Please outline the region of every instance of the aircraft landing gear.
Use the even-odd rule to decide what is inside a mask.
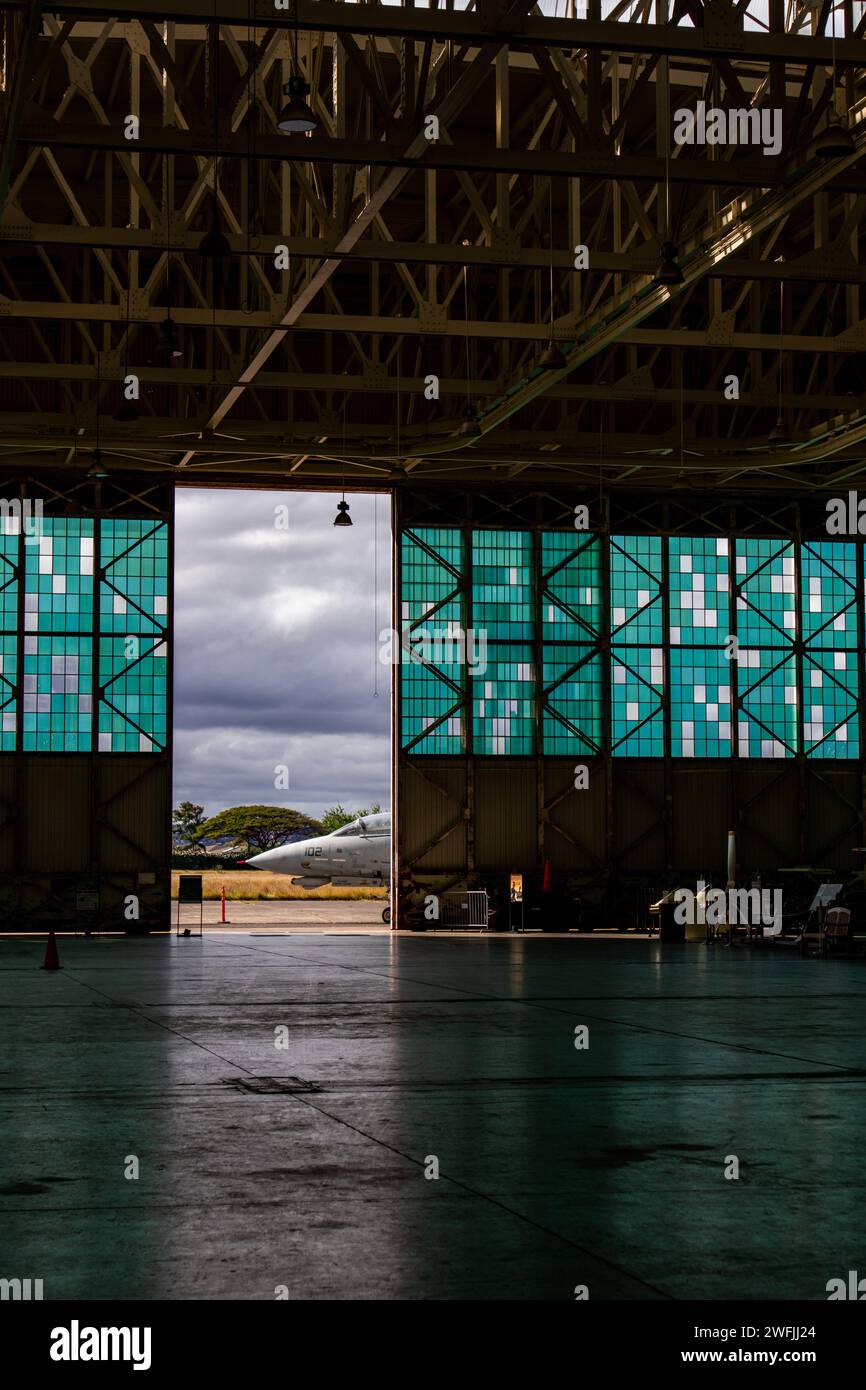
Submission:
[[[390,906],[383,909],[382,914],[382,921],[386,924],[390,924],[391,918],[391,911]]]

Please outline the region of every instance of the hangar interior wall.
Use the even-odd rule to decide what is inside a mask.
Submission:
[[[61,480],[30,478],[6,486],[0,519],[0,922],[5,930],[47,925],[97,930],[143,930],[168,927],[170,917],[171,645],[173,518],[172,489],[134,478],[122,485],[78,474]]]
[[[398,671],[398,858],[406,882],[455,885],[552,868],[605,896],[625,884],[654,886],[724,873],[727,830],[737,830],[740,871],[772,873],[799,865],[848,873],[863,835],[864,549],[861,540],[828,536],[824,508],[756,501],[663,503],[648,498],[585,499],[497,490],[495,497],[478,489],[458,498],[428,493],[397,495],[398,587],[403,648]]]

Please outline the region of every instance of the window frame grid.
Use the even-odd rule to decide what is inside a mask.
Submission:
[[[860,537],[845,537],[835,543],[849,548],[855,577],[853,585],[835,562],[810,549],[826,542],[822,535],[805,538],[791,531],[769,535],[711,530],[647,530],[630,533],[605,527],[579,534],[578,546],[544,568],[544,535],[572,535],[566,527],[507,526],[499,528],[466,523],[450,528],[463,534],[466,558],[463,592],[468,625],[474,625],[473,543],[476,532],[518,530],[526,534],[536,577],[533,605],[534,637],[494,638],[494,646],[535,647],[535,756],[631,758],[636,761],[809,762],[824,768],[833,763],[859,761],[866,746],[866,546]],[[680,665],[689,665],[688,652],[705,655],[722,647],[735,637],[737,656],[728,660],[731,724],[728,752],[674,753],[672,669],[674,645],[681,656]],[[718,643],[671,642],[671,541],[725,540],[727,547],[727,603],[714,608],[719,617]],[[561,596],[551,597],[550,586],[557,573],[594,546],[599,546],[599,632]],[[601,660],[600,738],[578,726],[550,702],[556,690],[597,657]],[[803,589],[803,567],[809,552],[842,584],[851,587],[851,597],[829,616],[807,636]],[[618,663],[652,693],[658,705],[621,738],[614,737],[613,674]],[[617,549],[658,585],[658,592],[615,627],[612,557]],[[816,739],[807,732],[812,669],[823,670],[826,682],[852,702],[851,712]],[[758,594],[741,591],[778,561],[793,559],[793,602],[761,606]],[[661,714],[663,752],[628,752],[622,744]],[[761,717],[761,701],[747,702],[788,668],[791,674],[780,688],[795,691],[792,702],[776,694],[771,724]],[[627,664],[629,647],[635,652],[660,649],[663,689]],[[841,614],[853,610],[857,645],[822,645],[819,638]],[[857,728],[857,752],[844,756],[822,756],[818,750],[845,723]],[[644,556],[632,554],[620,542],[633,536],[660,539],[660,579],[648,568]],[[662,632],[657,644],[638,630],[632,643],[622,640],[635,618],[660,604]],[[547,752],[544,733],[548,718],[591,749]],[[546,605],[552,603],[579,630],[559,638],[544,637]],[[784,755],[759,754],[741,746],[741,723],[782,747]],[[738,543],[764,542],[769,554],[746,558],[748,566],[742,574],[737,571]],[[579,659],[545,681],[545,667],[555,663],[557,652],[584,647]],[[469,689],[464,756],[475,752],[475,715]],[[842,652],[855,661],[842,680],[829,667],[832,657]],[[740,658],[742,650],[758,652],[760,664],[752,680]],[[741,634],[741,597],[755,634]],[[784,705],[794,703],[797,710],[792,735],[785,720]],[[478,756],[507,757],[533,756],[524,749],[517,752],[485,753]],[[794,613],[792,626],[783,627],[781,613]],[[401,752],[414,753],[414,747],[401,741]],[[766,593],[791,594],[788,587]],[[463,670],[464,690],[472,684]]]

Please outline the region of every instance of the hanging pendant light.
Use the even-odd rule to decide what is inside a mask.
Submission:
[[[319,129],[319,122],[307,100],[310,90],[309,84],[299,74],[293,74],[283,88],[283,92],[287,99],[280,112],[277,121],[277,128],[284,133],[309,133]]]
[[[159,335],[157,341],[157,351],[162,357],[170,359],[180,358],[182,354],[177,335],[177,327],[170,315],[160,324]]]
[[[537,363],[538,368],[545,370],[561,370],[567,367],[567,360],[557,344],[552,339],[543,352]]]
[[[349,513],[349,505],[345,500],[345,493],[342,500],[337,504],[337,514],[333,523],[335,527],[351,527],[353,523]]]
[[[101,450],[97,446],[94,450],[91,457],[93,461],[86,475],[89,480],[100,480],[109,477],[108,473],[104,466]]]
[[[827,122],[824,128],[814,139],[810,151],[813,157],[824,159],[841,158],[854,152],[856,147],[853,137],[841,119],[836,108],[837,75],[835,17],[831,7],[832,65],[830,87],[830,109]]]
[[[221,227],[216,196],[212,196],[211,227],[203,236],[198,247],[198,252],[203,258],[221,262],[229,258],[232,254],[230,244]]]
[[[844,157],[854,152],[856,147],[852,134],[835,114],[830,119],[824,129],[816,136],[812,146],[812,155],[817,158],[826,159]]]
[[[466,438],[474,438],[481,437],[482,431],[478,418],[476,409],[471,405],[467,405],[464,410],[463,415],[463,419],[459,431],[460,436]]]
[[[779,414],[773,427],[768,436],[768,441],[773,444],[787,444],[791,442],[790,435],[785,425],[783,416]]]
[[[660,249],[660,256],[659,265],[652,283],[667,286],[675,286],[684,283],[684,277],[681,269],[677,261],[677,249],[672,242],[665,242]]]

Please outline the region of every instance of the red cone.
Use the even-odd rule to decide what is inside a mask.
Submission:
[[[56,970],[61,968],[59,958],[56,940],[53,929],[49,934],[43,963],[41,968],[47,970]]]

